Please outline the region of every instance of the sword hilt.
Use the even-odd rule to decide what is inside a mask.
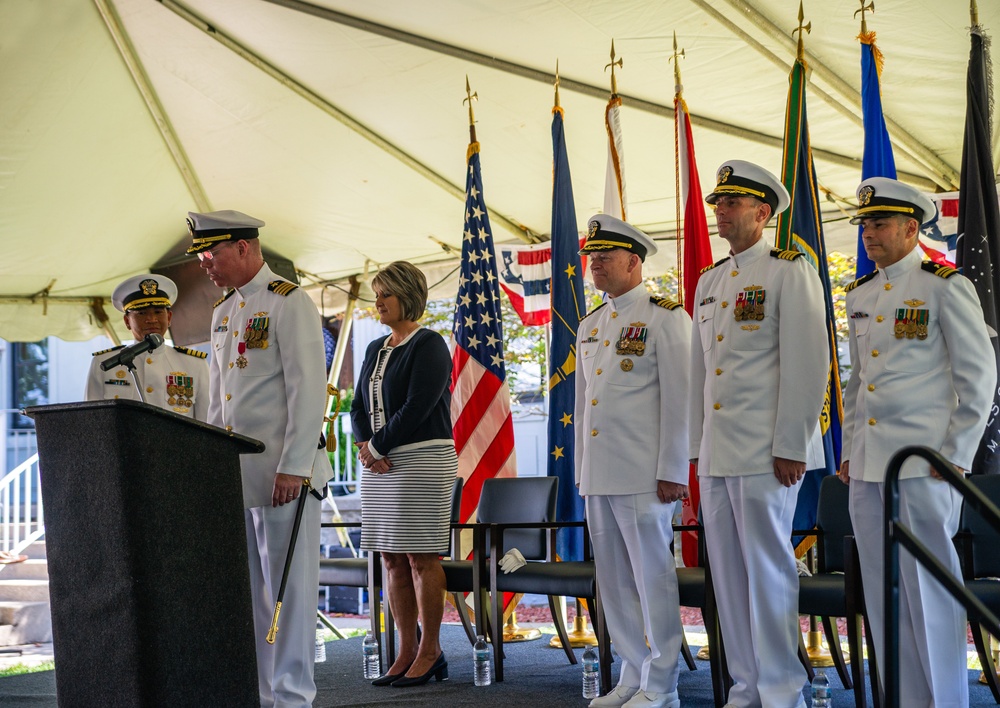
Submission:
[[[267,644],[274,644],[276,639],[276,635],[278,631],[278,621],[281,610],[282,602],[280,601],[276,603],[270,628],[266,637]]]

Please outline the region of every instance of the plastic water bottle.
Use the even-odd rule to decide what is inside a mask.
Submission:
[[[582,661],[583,668],[582,681],[582,698],[591,699],[598,697],[599,693],[599,662],[597,653],[593,646],[588,646],[583,654]]]
[[[324,639],[324,630],[321,622],[317,621],[315,645],[315,654],[314,661],[317,663],[321,663],[326,661],[326,647]]]
[[[815,676],[811,683],[811,699],[813,708],[832,708],[832,699],[830,685],[824,671],[820,669],[815,672]]]
[[[376,679],[380,677],[380,650],[379,645],[373,633],[369,629],[363,641],[364,675],[364,679]]]
[[[490,648],[483,635],[478,635],[474,647],[474,682],[475,686],[487,686],[492,683],[490,657]]]

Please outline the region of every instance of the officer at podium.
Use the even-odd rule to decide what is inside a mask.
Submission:
[[[324,445],[318,446],[326,402],[325,346],[318,310],[302,289],[274,274],[263,259],[258,235],[264,222],[234,210],[189,214],[188,225],[193,241],[187,253],[196,254],[212,283],[228,291],[215,305],[213,317],[209,423],[264,441],[267,449],[261,454],[241,456],[241,464],[261,707],[304,708],[311,706],[316,690],[313,674],[320,543],[320,503],[303,484],[308,481],[313,490],[323,490],[333,471]],[[273,644],[266,641],[284,569],[300,494],[307,494],[283,600],[278,631]]]
[[[164,344],[137,357],[133,361],[143,398],[146,402],[191,418],[207,421],[209,402],[208,387],[209,375],[205,353],[184,347],[175,347]],[[137,342],[151,333],[166,337],[172,318],[171,307],[177,296],[177,288],[173,281],[161,275],[145,274],[126,279],[114,289],[112,299],[115,308],[124,313],[124,324]],[[94,353],[88,376],[85,400],[139,399],[133,378],[124,365],[102,371],[101,364],[125,346],[121,345]]]

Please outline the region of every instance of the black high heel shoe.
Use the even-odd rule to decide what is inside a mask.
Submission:
[[[448,664],[443,651],[428,671],[423,675],[416,677],[408,677],[404,676],[391,683],[391,686],[399,688],[417,686],[425,684],[429,681],[432,676],[439,682],[448,679]]]
[[[404,677],[406,673],[412,665],[411,661],[411,665],[406,667],[401,673],[393,674],[386,674],[378,678],[371,681],[372,686],[387,686]]]

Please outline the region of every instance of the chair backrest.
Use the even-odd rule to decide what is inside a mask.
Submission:
[[[539,523],[556,521],[556,502],[558,477],[533,477],[493,478],[484,481],[478,506],[477,519],[480,523]],[[504,531],[504,552],[516,547],[527,560],[544,560],[547,556],[547,540],[551,535],[549,531],[519,530]]]
[[[816,526],[823,532],[818,537],[818,563],[820,572],[841,572],[845,570],[844,537],[854,535],[849,509],[849,487],[841,482],[836,475],[830,475],[822,480],[818,505]]]
[[[969,557],[972,561],[971,578],[991,577],[1000,577],[1000,533],[991,526],[981,515],[967,505],[963,505],[961,529],[970,535],[971,551]],[[969,482],[975,486],[996,505],[1000,508],[1000,475],[977,476],[969,477]]]

